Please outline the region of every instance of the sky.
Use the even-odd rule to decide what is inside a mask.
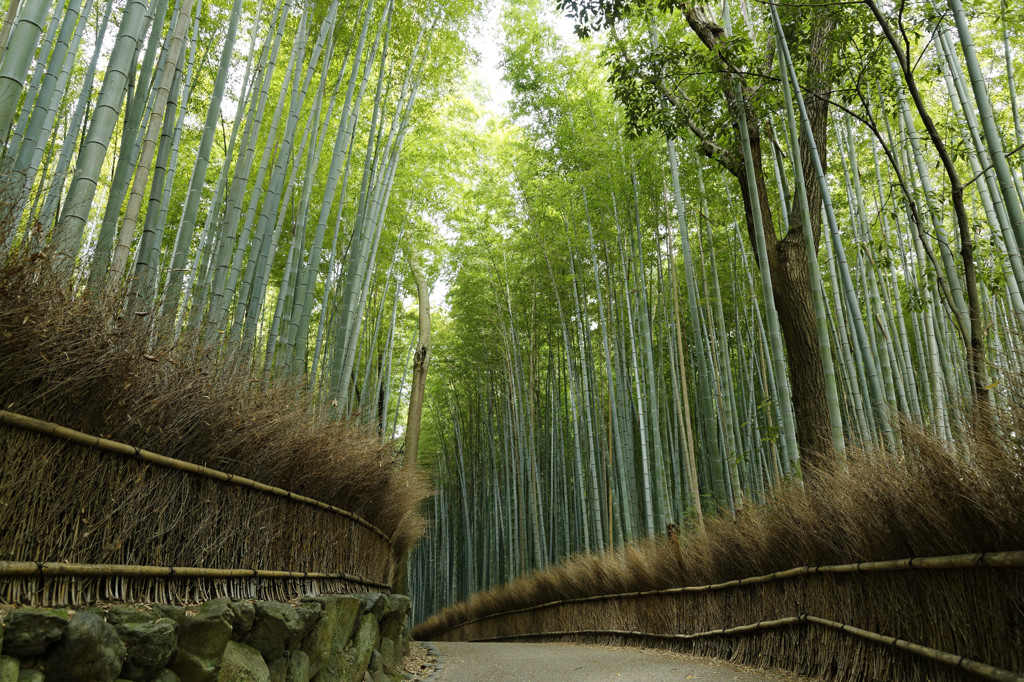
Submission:
[[[511,88],[502,79],[504,72],[500,65],[502,48],[504,37],[501,27],[501,14],[506,0],[489,0],[489,6],[478,32],[469,36],[469,43],[480,55],[480,62],[473,68],[472,77],[485,85],[492,99],[488,107],[494,115],[501,116],[508,114],[508,103],[512,98]],[[449,289],[449,285],[443,272],[437,281],[432,283],[430,301],[432,310],[442,310],[447,308],[445,298]],[[574,33],[572,21],[564,16],[553,17],[557,32],[563,40],[575,42],[577,39]],[[406,307],[415,307],[415,299],[410,293],[405,300]],[[446,229],[442,228],[442,232],[446,237],[455,236],[446,234]]]
[[[480,62],[475,68],[474,77],[487,85],[493,98],[494,108],[502,113],[507,112],[507,104],[512,96],[511,90],[507,84],[501,80],[504,71],[500,68],[501,54],[501,45],[504,39],[500,24],[501,13],[506,0],[490,0],[490,6],[480,31],[469,39],[471,46],[479,52],[481,57]],[[573,28],[573,23],[570,19],[559,14],[554,20],[554,27],[561,38],[571,44],[577,41]],[[552,13],[556,13],[551,1]]]

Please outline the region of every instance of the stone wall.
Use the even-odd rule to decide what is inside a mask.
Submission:
[[[93,607],[76,610],[17,608],[7,612],[0,630],[0,682],[273,682],[376,682],[401,677],[402,662],[409,649],[408,617],[411,604],[406,596],[372,594],[307,597],[295,603],[215,599],[192,609],[164,605]]]

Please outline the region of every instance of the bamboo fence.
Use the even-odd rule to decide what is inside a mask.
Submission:
[[[0,603],[76,605],[98,601],[154,601],[189,604],[217,596],[286,600],[301,595],[364,591],[389,591],[395,560],[390,538],[378,527],[353,512],[277,487],[0,409],[0,533]]]
[[[1003,551],[820,566],[804,566],[752,577],[711,584],[574,597],[485,614],[440,627],[413,629],[416,638],[475,641],[546,640],[554,639],[612,643],[643,643],[840,680],[949,680],[982,679],[1024,682],[1024,607],[1024,551]]]

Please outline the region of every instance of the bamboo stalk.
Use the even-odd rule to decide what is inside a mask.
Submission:
[[[391,591],[391,585],[346,573],[298,572],[256,569],[226,569],[195,567],[150,566],[111,564],[83,564],[50,562],[0,561],[0,576],[6,577],[39,575],[49,577],[65,576],[88,577],[138,577],[177,578],[204,578],[227,579],[234,578],[277,579],[340,580]]]
[[[677,641],[687,641],[718,636],[735,636],[759,631],[809,623],[823,626],[877,643],[889,646],[940,663],[962,669],[983,678],[1003,682],[1024,682],[1024,674],[1000,668],[968,658],[926,646],[811,615],[804,614],[744,625],[686,634],[647,633],[638,631],[602,630],[553,631],[537,633],[527,633],[469,640],[475,642],[491,642],[533,638],[561,637],[585,635],[590,636],[631,637]]]
[[[1015,551],[989,552],[942,556],[820,566],[803,566],[763,575],[698,586],[686,586],[654,590],[595,595],[552,601],[527,607],[490,614],[456,624],[437,634],[442,634],[461,627],[485,620],[563,605],[617,599],[717,591],[765,583],[818,573],[837,574],[865,573],[910,570],[965,570],[977,568],[1024,568],[1024,549]]]
[[[55,424],[0,409],[0,424],[59,438],[110,453],[128,456],[160,466],[222,481],[277,496],[332,512],[350,519],[370,530],[390,544],[390,538],[378,527],[354,513],[297,493],[208,467],[164,456],[133,446],[88,434]]]

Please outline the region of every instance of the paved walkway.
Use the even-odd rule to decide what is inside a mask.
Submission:
[[[442,669],[437,679],[441,682],[510,681],[559,682],[641,681],[650,682],[689,680],[712,682],[792,682],[809,679],[786,673],[761,670],[659,650],[602,646],[589,646],[555,643],[482,643],[438,642],[434,645],[440,650]]]

